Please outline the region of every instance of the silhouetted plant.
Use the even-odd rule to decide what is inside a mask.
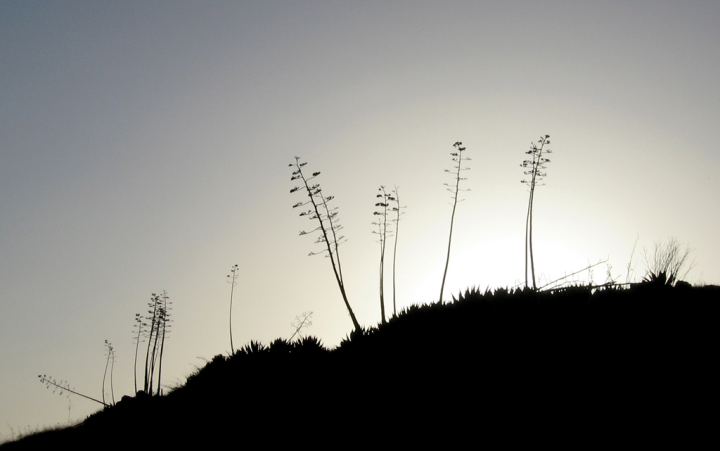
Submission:
[[[294,352],[300,355],[309,356],[321,354],[327,351],[322,344],[321,340],[314,336],[307,336],[293,343]]]
[[[135,314],[135,324],[134,326],[137,330],[137,335],[133,338],[136,343],[136,347],[134,361],[134,383],[135,393],[139,392],[138,391],[137,382],[137,361],[139,346],[141,339],[143,331],[143,326],[146,326],[147,324],[143,322],[141,315],[138,313]]]
[[[647,282],[652,282],[673,285],[675,281],[684,279],[695,264],[691,262],[687,269],[683,271],[691,251],[688,247],[682,248],[679,242],[674,237],[670,237],[664,246],[660,240],[654,243],[652,252],[649,256],[647,250],[643,249],[643,255],[647,266],[646,276],[643,280]]]
[[[380,208],[372,214],[379,216],[379,219],[373,224],[378,226],[378,231],[372,231],[379,235],[380,253],[379,280],[379,289],[381,312],[381,321],[384,325],[386,322],[384,298],[384,260],[387,238],[392,233],[388,229],[388,217],[389,201],[395,201],[395,199],[391,194],[386,192],[383,185],[377,190],[382,192],[375,197],[381,200],[374,205]]]
[[[233,301],[234,287],[236,284],[236,279],[238,274],[239,268],[238,263],[231,267],[231,274],[226,276],[231,279],[229,282],[231,285],[230,308],[229,319],[229,329],[231,349],[231,353],[234,354],[233,338],[232,329],[232,311]]]
[[[634,244],[630,257],[627,267],[626,278],[626,283],[629,283],[630,281],[632,270],[632,262],[636,248],[639,238],[639,233]]]
[[[335,197],[331,196],[324,196],[318,183],[310,185],[309,182],[318,176],[321,172],[314,172],[311,176],[306,178],[301,169],[308,163],[300,163],[300,157],[295,157],[295,163],[288,166],[296,168],[292,173],[291,181],[302,180],[302,186],[296,186],[290,190],[291,193],[304,190],[308,197],[308,201],[296,203],[293,208],[301,207],[310,204],[312,208],[301,212],[299,216],[306,216],[312,221],[317,219],[319,226],[309,232],[301,231],[300,236],[319,231],[320,235],[314,243],[319,244],[324,244],[325,249],[317,253],[312,252],[308,255],[313,255],[325,253],[330,259],[334,274],[346,307],[348,311],[356,331],[362,330],[349,303],[345,289],[339,253],[339,245],[343,243],[344,236],[338,236],[338,232],[342,229],[337,218],[337,207],[331,209],[327,204]]]
[[[269,348],[265,346],[261,343],[256,341],[251,341],[249,344],[244,346],[242,350],[246,354],[254,354],[265,353],[269,351]]]
[[[154,378],[156,366],[158,370],[157,383],[157,394],[159,395],[161,391],[161,373],[165,339],[168,332],[169,312],[169,305],[167,293],[164,290],[162,296],[155,293],[152,294],[150,303],[148,304],[151,309],[147,312],[151,315],[146,318],[150,323],[150,330],[148,333],[148,346],[146,354],[144,391],[148,394],[152,395],[154,391]]]
[[[115,404],[113,381],[114,360],[115,360],[114,350],[111,344],[108,340],[105,340],[106,351],[107,351],[106,365],[103,378],[102,389],[103,404],[105,404],[105,384],[107,373],[108,367],[110,364],[110,383],[112,398],[112,403]]]
[[[70,388],[67,381],[58,381],[51,377],[46,375],[38,375],[40,382],[44,384],[48,388],[53,387],[53,393],[55,393],[59,388],[61,396],[65,392],[71,393],[96,402],[104,406],[108,407],[109,405],[105,403],[105,402],[78,392]]]
[[[311,317],[313,313],[312,311],[308,312],[304,312],[301,316],[295,316],[295,322],[290,325],[295,328],[295,331],[288,341],[291,342],[296,335],[301,339],[301,330],[304,328],[309,328],[312,324]]]
[[[462,145],[462,142],[456,142],[453,146],[455,147],[455,151],[451,152],[452,160],[457,163],[453,171],[447,169],[444,171],[455,175],[455,185],[450,185],[446,183],[444,185],[448,187],[447,190],[451,192],[453,201],[452,204],[453,207],[451,217],[447,254],[445,267],[440,291],[439,302],[442,303],[442,298],[449,262],[454,219],[457,203],[463,199],[458,200],[459,191],[470,191],[468,190],[461,190],[459,187],[461,180],[466,180],[466,178],[459,177],[462,170],[469,170],[469,167],[462,168],[462,161],[469,161],[471,158],[464,158],[462,153],[466,150]]]
[[[280,338],[276,338],[269,346],[269,350],[273,355],[288,354],[292,353],[293,347],[289,340],[287,340]]]
[[[394,196],[393,199],[395,202],[395,206],[390,210],[396,213],[396,217],[392,220],[395,222],[395,234],[393,256],[393,315],[397,317],[396,304],[396,265],[397,245],[399,233],[399,227],[400,215],[405,213],[400,210],[405,207],[401,206],[399,198],[398,186],[395,186],[393,192]]]
[[[532,238],[532,221],[534,194],[536,186],[541,186],[545,184],[538,184],[547,174],[540,171],[546,169],[545,164],[551,161],[543,156],[543,152],[548,153],[552,153],[551,149],[545,149],[544,146],[551,143],[548,139],[551,135],[546,135],[536,142],[531,143],[530,149],[524,153],[531,155],[531,159],[522,161],[521,167],[529,169],[523,173],[530,176],[530,181],[523,179],[521,182],[529,186],[529,199],[526,220],[525,243],[525,286],[528,287],[528,256],[532,275],[533,289],[537,290],[535,274],[533,249]]]

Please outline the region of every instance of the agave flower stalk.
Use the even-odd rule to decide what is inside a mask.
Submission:
[[[230,307],[229,320],[229,328],[231,349],[231,353],[234,354],[233,338],[232,327],[232,310],[233,302],[234,286],[237,285],[236,280],[238,275],[239,267],[236,263],[231,269],[231,274],[226,276],[232,280],[228,281],[231,285]]]
[[[384,325],[386,322],[384,296],[384,259],[387,239],[392,233],[388,228],[388,214],[390,202],[396,200],[390,193],[386,193],[385,186],[381,186],[378,190],[382,193],[375,195],[380,200],[374,205],[380,208],[373,214],[379,216],[378,221],[372,223],[378,226],[378,231],[372,232],[379,235],[380,253],[379,280],[379,289],[381,312],[381,321]]]
[[[442,303],[442,298],[449,262],[454,220],[457,204],[464,199],[458,199],[460,191],[469,191],[469,189],[465,190],[460,189],[460,180],[466,180],[466,178],[461,177],[461,171],[470,169],[467,167],[462,167],[464,161],[469,161],[471,158],[464,157],[462,152],[463,152],[467,149],[462,146],[462,142],[456,142],[453,146],[455,147],[455,151],[451,153],[452,159],[456,164],[453,171],[447,169],[444,171],[455,175],[455,181],[454,185],[444,184],[451,193],[453,201],[449,235],[446,261],[442,281],[439,298],[438,302]]]
[[[338,222],[337,213],[337,207],[331,208],[327,205],[334,197],[324,195],[319,184],[315,183],[308,183],[319,176],[321,172],[314,172],[310,177],[306,177],[302,168],[308,163],[300,161],[300,157],[295,157],[295,162],[288,165],[296,169],[292,172],[291,181],[300,180],[302,184],[291,189],[290,192],[305,191],[309,200],[296,203],[293,208],[308,206],[312,207],[301,212],[300,216],[306,216],[312,221],[317,220],[318,227],[310,231],[300,231],[301,236],[319,231],[320,233],[315,243],[324,245],[324,249],[318,253],[312,252],[308,255],[324,254],[330,259],[333,271],[345,305],[348,311],[356,331],[361,333],[362,329],[357,320],[348,300],[344,284],[339,252],[339,246],[346,238],[338,235],[342,227]]]
[[[531,143],[530,149],[524,153],[531,156],[531,158],[522,162],[521,167],[528,169],[523,173],[530,176],[530,180],[523,179],[521,183],[529,185],[529,196],[526,219],[525,238],[525,288],[529,287],[528,276],[528,260],[529,258],[533,290],[537,291],[535,273],[532,235],[533,229],[533,206],[535,187],[545,185],[540,183],[547,174],[541,171],[546,169],[545,164],[550,162],[549,158],[544,157],[542,153],[549,154],[553,151],[544,147],[550,144],[549,139],[550,135],[544,135],[535,143]]]
[[[98,399],[83,394],[71,389],[67,381],[58,381],[51,377],[46,375],[38,375],[39,381],[49,389],[52,385],[54,394],[56,390],[60,390],[60,395],[62,395],[66,392],[88,399],[103,405],[103,406],[108,407],[109,405],[102,401]]]
[[[392,209],[393,212],[395,212],[396,216],[393,220],[395,223],[395,235],[394,239],[393,262],[392,271],[393,275],[393,279],[392,283],[393,287],[393,315],[397,317],[396,304],[396,264],[397,248],[399,232],[399,226],[400,216],[405,213],[401,212],[402,207],[400,203],[399,196],[398,188],[399,187],[395,186],[393,192],[394,196],[393,199],[395,201],[395,205]]]

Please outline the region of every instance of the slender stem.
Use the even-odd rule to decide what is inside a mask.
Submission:
[[[530,217],[529,224],[530,222],[529,235],[530,262],[531,269],[533,286],[533,290],[537,291],[534,263],[533,243],[532,239],[533,233],[532,235],[533,229],[533,212],[534,190],[534,185],[531,193],[530,210]]]
[[[136,316],[136,321],[138,324],[138,334],[136,338],[136,346],[134,362],[134,386],[136,395],[138,391],[137,386],[137,359],[139,347],[140,339],[142,328],[142,322],[139,318],[139,313]]]
[[[148,391],[151,385],[151,376],[149,364],[151,344],[153,340],[153,334],[156,333],[156,313],[157,305],[154,298],[154,293],[151,298],[153,310],[150,312],[152,314],[150,331],[148,337],[148,345],[146,353],[145,369],[144,388],[145,393],[152,394]]]
[[[103,404],[105,404],[106,406],[105,399],[105,383],[108,365],[110,360],[110,356],[109,347],[108,349],[108,355],[106,361],[106,365],[103,378],[102,385],[102,396]],[[108,345],[107,339],[104,344]]]
[[[233,301],[234,289],[236,277],[236,272],[239,265],[235,265],[232,270],[231,291],[230,307],[229,318],[229,328],[231,347],[231,353],[234,354],[233,336],[232,329],[232,313]]]
[[[396,304],[396,262],[397,246],[399,231],[400,202],[399,199],[398,187],[395,185],[395,199],[397,203],[396,214],[396,224],[394,244],[393,259],[393,315],[397,317]]]
[[[529,232],[530,214],[532,202],[532,195],[529,196],[528,207],[526,216],[525,239],[525,269],[524,273],[525,277],[525,287],[528,288],[528,269],[529,247],[528,249],[529,243]]]
[[[108,407],[109,405],[102,401],[92,397],[83,394],[73,390],[66,386],[63,386],[55,382],[44,377],[41,377],[40,382],[51,385],[60,389],[68,392],[82,397],[96,402],[104,406]]]
[[[112,374],[110,376],[111,394],[113,404],[115,404],[114,389],[113,381],[114,363],[114,350],[110,347],[112,355],[112,360],[110,373]]]
[[[159,352],[158,377],[157,390],[158,396],[161,392],[161,382],[162,362],[164,350],[164,345],[167,329],[168,312],[167,307],[167,301],[168,297],[166,291],[163,291],[163,306],[161,310],[162,330],[161,344]]]
[[[461,143],[456,143],[457,153],[457,169],[453,208],[451,218],[448,246],[445,267],[440,291],[439,302],[442,303],[442,299],[446,277],[449,264],[450,253],[455,213],[458,200],[459,188],[459,184],[461,179],[460,174],[463,159],[462,156],[462,151],[465,149],[461,147]]]

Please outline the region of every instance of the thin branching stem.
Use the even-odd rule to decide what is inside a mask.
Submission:
[[[471,160],[468,158],[464,158],[462,152],[465,151],[465,147],[462,147],[462,142],[456,142],[454,145],[456,151],[450,153],[453,157],[452,160],[456,162],[458,166],[455,166],[455,183],[453,187],[449,187],[448,189],[452,194],[453,204],[450,226],[447,253],[445,265],[438,302],[442,303],[442,299],[449,263],[451,246],[455,215],[460,189],[460,181],[465,179],[459,176],[462,170],[467,170],[470,168],[463,168],[461,162]],[[445,170],[445,172],[451,173],[451,170]],[[445,186],[449,186],[447,183]]]
[[[341,228],[337,221],[337,209],[328,208],[328,203],[333,197],[324,195],[318,183],[311,186],[308,182],[318,176],[321,172],[314,172],[311,177],[306,177],[301,168],[307,164],[299,161],[301,157],[295,157],[295,163],[288,166],[296,168],[292,175],[291,180],[302,180],[303,185],[294,187],[290,192],[304,190],[307,194],[308,200],[304,202],[297,202],[293,208],[312,204],[312,209],[301,212],[299,216],[307,216],[312,220],[317,219],[319,226],[311,232],[301,231],[300,236],[316,231],[320,231],[320,236],[316,242],[326,245],[324,251],[330,259],[334,274],[337,282],[345,305],[348,311],[356,331],[361,333],[362,329],[349,303],[345,289],[338,247],[344,237],[336,234]],[[309,255],[315,255],[312,251]],[[324,212],[321,212],[321,205]]]
[[[65,391],[98,403],[106,407],[109,407],[109,405],[102,401],[97,399],[90,396],[85,395],[74,390],[69,388],[69,385],[66,383],[59,382],[45,375],[38,375],[40,382],[44,384],[49,388],[51,386],[61,390],[60,395]]]

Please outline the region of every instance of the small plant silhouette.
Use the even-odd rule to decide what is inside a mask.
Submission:
[[[396,201],[392,194],[386,192],[385,186],[381,186],[378,190],[382,193],[375,195],[380,200],[374,204],[379,209],[372,214],[379,216],[378,220],[372,224],[377,225],[378,230],[372,232],[379,235],[380,253],[379,280],[379,289],[381,312],[381,321],[384,325],[386,322],[384,296],[384,260],[387,238],[393,233],[388,230],[388,221],[389,201]]]
[[[665,245],[660,241],[656,241],[650,254],[644,248],[643,255],[647,269],[644,281],[667,285],[673,285],[677,280],[681,280],[685,278],[691,269],[695,266],[694,262],[689,264],[689,267],[683,271],[688,261],[688,257],[692,250],[687,247],[683,249],[675,237],[670,237]]]
[[[468,161],[471,159],[463,156],[462,152],[466,150],[462,145],[462,142],[456,142],[453,146],[455,147],[455,151],[451,153],[452,161],[456,162],[456,165],[452,171],[447,169],[444,171],[455,175],[455,181],[454,185],[444,184],[451,193],[453,201],[452,204],[453,207],[451,217],[447,254],[440,292],[439,298],[439,302],[442,303],[442,299],[449,262],[454,219],[457,203],[463,199],[458,200],[459,191],[470,191],[468,190],[461,190],[459,187],[461,180],[465,180],[467,179],[460,176],[461,171],[471,169],[467,167],[462,167],[463,161]]]
[[[302,180],[302,185],[291,188],[290,193],[306,191],[308,200],[294,204],[293,208],[309,205],[313,208],[302,211],[299,216],[306,216],[312,221],[317,220],[319,225],[311,231],[300,231],[300,237],[317,231],[321,232],[315,243],[326,246],[322,251],[309,253],[309,255],[325,254],[330,259],[334,274],[346,307],[348,311],[356,331],[361,333],[362,329],[349,303],[345,289],[339,253],[339,245],[343,243],[344,236],[337,236],[342,227],[338,222],[337,213],[337,207],[331,208],[327,205],[334,197],[324,195],[319,184],[315,183],[311,185],[309,182],[318,176],[321,172],[315,172],[309,177],[305,176],[301,169],[308,163],[300,161],[300,157],[295,157],[295,162],[288,165],[296,169],[292,172],[291,181]]]
[[[295,331],[291,337],[287,341],[289,344],[297,335],[299,339],[302,337],[301,334],[302,329],[310,327],[312,324],[311,317],[313,313],[312,311],[308,312],[304,312],[301,316],[295,316],[295,322],[291,323],[291,326],[295,328]]]
[[[107,407],[110,406],[103,401],[83,394],[71,389],[67,381],[58,381],[50,376],[44,375],[38,375],[39,381],[43,384],[48,388],[53,387],[53,393],[60,389],[60,395],[63,395],[66,391],[68,394],[74,394],[93,401]]]
[[[102,392],[103,404],[105,404],[105,383],[108,369],[108,365],[110,365],[110,387],[112,398],[112,404],[115,404],[114,390],[113,383],[113,375],[115,356],[113,347],[109,341],[105,339],[105,343],[107,354],[106,365],[104,374],[103,379],[102,388]]]
[[[232,329],[232,311],[233,301],[234,287],[237,283],[236,284],[236,279],[238,275],[239,267],[236,263],[231,269],[231,274],[226,276],[231,280],[227,282],[231,284],[230,308],[229,317],[229,329],[231,349],[231,353],[234,354],[233,338]]]
[[[169,332],[169,303],[167,294],[164,290],[162,295],[154,293],[151,296],[151,301],[148,305],[151,309],[147,312],[151,315],[146,318],[150,323],[150,329],[148,333],[148,345],[146,353],[144,390],[147,394],[152,395],[155,389],[154,385],[155,369],[157,368],[157,394],[161,394],[161,377],[165,338]]]
[[[395,186],[393,191],[395,204],[391,211],[395,212],[396,216],[393,220],[395,223],[395,234],[393,256],[393,265],[392,269],[393,275],[393,315],[397,317],[396,304],[396,265],[397,245],[399,233],[399,226],[400,216],[405,213],[401,212],[402,207],[400,203],[399,196],[398,188],[399,187]]]
[[[134,328],[137,329],[137,333],[134,339],[136,345],[134,361],[134,385],[135,393],[139,392],[138,391],[137,382],[137,360],[139,348],[139,345],[142,340],[143,326],[147,326],[147,324],[143,322],[143,318],[141,317],[140,313],[135,313],[135,323]]]
[[[546,169],[545,164],[550,162],[549,158],[544,157],[543,153],[552,153],[551,149],[545,149],[545,145],[551,144],[549,140],[550,135],[545,135],[540,138],[537,143],[533,142],[529,150],[524,153],[531,156],[531,158],[522,162],[521,167],[528,169],[523,173],[530,176],[530,180],[523,179],[521,183],[529,185],[529,199],[526,219],[525,242],[525,287],[529,287],[528,276],[528,258],[529,258],[532,277],[533,290],[537,290],[535,274],[532,235],[532,221],[534,194],[536,186],[541,186],[545,184],[539,184],[547,174],[541,171]]]
[[[50,376],[44,375],[38,375],[39,381],[48,388],[53,387],[53,394],[59,389],[61,395],[67,392],[69,398],[69,394],[74,394],[101,404],[106,407],[108,407],[115,404],[115,401],[113,385],[113,373],[115,356],[114,349],[109,341],[105,339],[106,355],[106,365],[103,377],[102,386],[102,400],[80,393],[70,387],[68,382],[62,380],[58,381]],[[105,386],[108,369],[108,365],[110,368],[110,382],[112,397],[112,404],[106,402],[105,393]]]

